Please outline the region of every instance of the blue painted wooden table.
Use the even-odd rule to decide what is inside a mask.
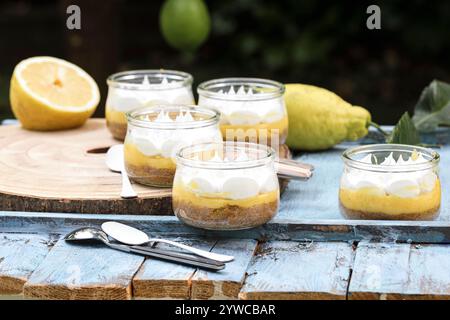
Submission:
[[[273,221],[259,228],[236,232],[210,232],[187,227],[172,216],[146,216],[70,214],[18,212],[0,212],[0,294],[14,294],[35,298],[66,299],[136,299],[159,298],[198,299],[379,299],[450,298],[450,244],[450,202],[447,191],[450,187],[450,146],[441,147],[441,177],[443,188],[442,211],[439,220],[428,222],[406,221],[366,221],[346,220],[339,214],[337,192],[342,166],[339,154],[349,145],[340,145],[330,151],[300,155],[300,159],[316,166],[315,176],[309,182],[291,182],[283,197],[279,214]],[[61,238],[65,233],[82,226],[98,226],[106,220],[116,220],[135,226],[157,237],[166,237],[189,243],[216,252],[234,255],[236,259],[222,271],[215,273],[115,251],[99,246],[78,246],[65,243]]]

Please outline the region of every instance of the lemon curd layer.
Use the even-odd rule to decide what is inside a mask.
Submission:
[[[279,130],[278,134],[281,135],[288,129],[288,117],[286,116],[281,119],[281,120],[269,123],[261,123],[253,125],[239,125],[223,124],[222,123],[220,127],[222,132],[223,137],[225,138],[227,133],[227,130],[238,130],[240,129],[245,131],[254,129],[259,130],[267,130],[268,137],[270,137],[272,132],[272,130]]]
[[[225,193],[212,194],[204,193],[197,193],[192,191],[187,187],[180,183],[176,183],[173,188],[172,195],[173,199],[177,201],[183,201],[188,202],[195,206],[204,207],[215,209],[230,206],[238,206],[244,208],[248,208],[259,205],[279,201],[279,190],[275,190],[267,193],[261,193],[255,196],[243,199],[227,199]]]
[[[341,188],[339,192],[340,201],[343,206],[348,209],[358,211],[370,213],[382,213],[390,215],[396,215],[420,213],[438,209],[441,201],[441,188],[439,180],[437,180],[435,186],[431,192],[424,193],[412,198],[404,198],[393,195],[380,195],[375,193],[369,188],[363,188],[356,190]]]
[[[125,163],[130,166],[135,166],[150,167],[158,169],[167,169],[174,170],[176,169],[176,165],[172,158],[166,158],[159,155],[155,156],[147,156],[140,152],[136,145],[129,143],[125,143],[124,147]]]
[[[127,125],[127,121],[126,117],[125,112],[117,111],[107,106],[106,109],[105,113],[106,119],[110,122],[120,124]]]

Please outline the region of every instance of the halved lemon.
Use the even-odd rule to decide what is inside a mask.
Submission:
[[[25,129],[45,131],[67,129],[82,126],[94,112],[99,103],[100,97],[98,86],[91,76],[79,67],[64,60],[52,57],[34,57],[22,61],[16,66],[11,80],[10,95],[10,100],[13,112]]]

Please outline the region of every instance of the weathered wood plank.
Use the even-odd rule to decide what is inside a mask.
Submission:
[[[195,267],[184,266],[151,258],[147,258],[133,279],[133,297],[140,299],[169,299],[189,299],[191,295],[191,279],[196,271]],[[206,250],[211,250],[217,241],[215,240],[182,239],[178,238],[173,240],[188,244]],[[175,249],[173,247],[162,245],[158,245],[159,247]]]
[[[357,246],[352,275],[349,288],[348,299],[379,299],[383,293],[394,292],[402,292],[407,284],[408,280],[408,269],[410,248],[410,244],[365,243],[361,242]]]
[[[411,246],[411,255],[409,267],[410,273],[410,286],[407,292],[407,298],[430,299],[446,299],[450,300],[450,246],[436,245],[418,245],[416,246]],[[402,298],[406,295],[402,294]]]
[[[297,242],[271,242],[261,245],[248,270],[248,277],[239,295],[240,299],[346,299],[346,295],[352,259],[352,246],[347,243],[319,243]]]
[[[283,197],[283,201],[280,204],[280,209],[279,218],[288,219],[296,219],[301,218],[307,220],[322,220],[326,219],[343,220],[339,210],[338,195],[339,183],[343,168],[343,165],[340,156],[346,147],[341,145],[330,150],[318,153],[304,154],[293,158],[297,160],[314,165],[315,168],[313,177],[306,182],[302,181],[291,181]]]
[[[24,295],[28,297],[46,299],[130,299],[132,290],[131,286],[132,278],[144,260],[141,256],[129,254],[108,248],[103,245],[76,245],[60,240],[54,247],[24,285]]]
[[[349,299],[450,299],[450,254],[450,246],[444,245],[422,245],[370,243],[360,243],[357,248],[353,272],[349,288]]]
[[[353,220],[320,220],[314,221],[306,219],[286,219],[276,218],[265,225],[257,228],[247,230],[220,232],[201,230],[184,225],[176,217],[160,216],[106,215],[11,212],[0,212],[0,232],[11,233],[38,233],[42,234],[55,233],[64,234],[80,227],[89,226],[99,226],[106,221],[118,221],[138,228],[150,234],[166,237],[203,237],[248,239],[269,240],[303,240],[326,241],[357,241],[368,240],[388,242],[450,243],[450,222],[444,221],[375,221]]]
[[[45,258],[52,246],[53,242],[56,238],[48,236],[28,234],[0,234],[0,294],[21,294],[25,283],[32,273]]]
[[[246,271],[257,247],[257,242],[253,240],[221,240],[213,247],[212,252],[235,256],[234,261],[227,263],[226,268],[218,272],[211,272],[198,269],[191,280],[192,286],[192,290],[191,299],[237,299],[246,276]]]

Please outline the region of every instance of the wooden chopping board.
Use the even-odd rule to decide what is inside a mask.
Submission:
[[[19,126],[0,126],[0,210],[7,211],[57,212],[68,213],[166,215],[173,214],[171,204],[171,189],[145,187],[137,184],[133,185],[139,196],[137,199],[120,199],[121,183],[120,174],[109,171],[105,164],[105,153],[110,146],[121,143],[112,138],[106,127],[105,119],[90,119],[83,127],[72,130],[53,132],[37,132],[24,130]],[[291,157],[288,148],[284,145],[281,149],[280,156]],[[282,182],[283,189],[288,185],[286,180]]]

